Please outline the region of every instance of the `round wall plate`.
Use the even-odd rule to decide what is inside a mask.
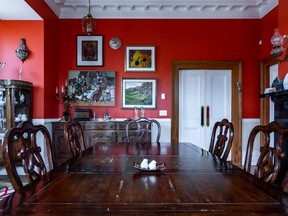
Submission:
[[[109,43],[109,44],[112,49],[116,49],[115,50],[120,48],[122,44],[121,40],[119,38],[115,37],[111,39]]]

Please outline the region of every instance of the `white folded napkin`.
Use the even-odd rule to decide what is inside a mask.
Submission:
[[[156,163],[158,163],[154,160],[153,160],[149,163],[148,168],[149,166],[149,170],[156,170]]]
[[[144,158],[140,165],[141,168],[144,169],[148,169],[148,159],[145,158],[145,160]]]

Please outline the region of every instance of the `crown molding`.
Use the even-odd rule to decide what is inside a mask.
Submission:
[[[260,19],[275,7],[278,5],[278,0],[242,0],[237,1],[233,0],[177,0],[179,1],[171,0],[122,0],[123,1],[115,0],[107,0],[103,1],[99,0],[91,0],[91,12],[94,18],[123,19],[139,19],[143,18],[160,19]],[[88,10],[88,1],[78,0],[44,0],[48,5],[60,19],[76,19],[81,18],[87,14]]]

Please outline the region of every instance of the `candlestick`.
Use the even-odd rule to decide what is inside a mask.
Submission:
[[[3,69],[6,63],[7,62],[0,62],[0,70]]]
[[[19,76],[20,74],[19,79],[22,80],[22,76],[23,68],[22,66],[20,67],[19,68]]]
[[[61,97],[63,102],[64,112],[63,110],[63,115],[62,119],[64,119],[66,121],[70,119],[70,106],[71,102],[75,102],[76,98],[75,97],[75,88],[72,87],[72,93],[70,96],[68,92],[67,80],[65,80],[65,88],[63,84],[61,87],[61,93],[62,91]],[[56,85],[56,99],[58,100],[60,99],[58,93],[58,88]]]

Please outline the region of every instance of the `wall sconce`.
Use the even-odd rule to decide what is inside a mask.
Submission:
[[[96,32],[96,22],[92,15],[91,16],[90,7],[90,0],[89,1],[88,14],[82,18],[82,28],[83,32],[87,34],[88,36],[92,35],[95,30]]]
[[[28,56],[29,54],[29,51],[26,49],[25,40],[26,39],[21,38],[20,41],[20,47],[19,45],[18,49],[15,50],[17,58],[18,57],[23,63],[24,61]]]
[[[6,62],[0,62],[0,70],[4,68],[6,64]]]
[[[274,28],[274,33],[271,39],[271,42],[273,46],[271,53],[272,56],[277,59],[277,61],[281,63],[282,62],[288,60],[287,46],[288,44],[288,36],[286,35],[282,36],[279,32],[279,30],[277,27],[275,30]],[[286,52],[284,57],[281,60],[280,57],[282,56],[283,52]]]

